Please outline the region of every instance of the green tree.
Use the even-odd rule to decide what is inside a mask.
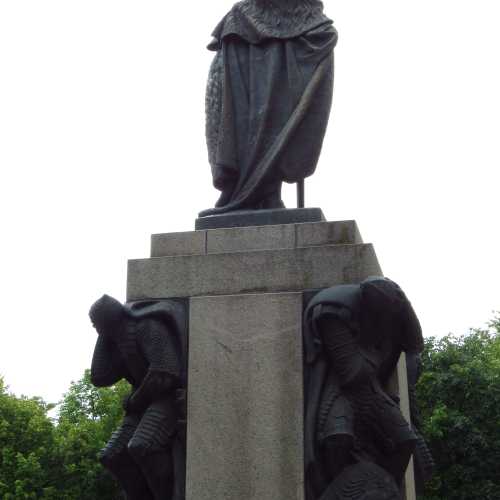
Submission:
[[[423,431],[436,462],[436,473],[426,488],[424,500],[498,500],[500,496],[500,475],[497,470],[500,459],[500,316],[491,321],[489,330],[472,330],[469,335],[459,337],[450,335],[441,339],[427,338],[423,359],[423,373],[417,388],[418,396],[423,419]]]
[[[56,430],[57,454],[61,460],[61,488],[59,488],[60,499],[65,500],[79,499],[86,500],[119,498],[120,494],[116,483],[100,464],[97,459],[98,452],[102,449],[110,437],[111,433],[119,426],[123,415],[122,400],[131,388],[126,382],[122,381],[110,388],[97,388],[92,385],[88,369],[79,381],[72,383],[60,406],[59,418]]]
[[[72,383],[60,406],[57,423],[50,419],[48,413],[55,405],[48,405],[38,398],[17,397],[10,393],[0,377],[0,499],[5,500],[110,500],[121,497],[116,483],[98,462],[97,455],[109,438],[112,432],[120,423],[123,414],[122,400],[129,390],[127,382],[121,382],[111,388],[97,389],[90,383],[90,375],[87,370],[81,380]]]
[[[47,414],[51,407],[38,398],[17,397],[9,393],[3,379],[0,377],[0,497],[4,500],[15,500],[40,498],[45,499],[57,499],[53,485],[55,463],[53,453],[55,443],[54,426]]]

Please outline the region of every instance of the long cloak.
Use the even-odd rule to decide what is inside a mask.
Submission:
[[[300,20],[277,16],[259,17],[252,8],[252,1],[237,3],[213,32],[214,40],[208,48],[217,52],[210,73],[207,91],[207,142],[214,186],[223,192],[217,208],[202,211],[201,216],[253,208],[282,182],[295,183],[313,174],[316,167],[328,121],[331,106],[333,85],[333,50],[337,40],[337,33],[329,19],[323,14],[320,2]]]

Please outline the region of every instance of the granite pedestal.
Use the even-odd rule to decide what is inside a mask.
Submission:
[[[382,274],[372,245],[363,243],[355,221],[319,222],[201,230],[183,233],[152,235],[151,259],[130,260],[128,270],[127,300],[174,298],[190,298],[186,500],[304,500],[303,424],[302,295],[304,291],[363,281],[367,277]]]

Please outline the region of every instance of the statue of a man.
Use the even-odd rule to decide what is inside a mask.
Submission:
[[[281,200],[281,184],[299,182],[315,171],[330,113],[333,85],[333,51],[338,36],[330,19],[323,14],[323,4],[317,0],[244,0],[235,4],[213,32],[214,39],[208,48],[216,52],[210,71],[206,99],[207,123],[207,142],[214,186],[222,192],[215,208],[201,212],[200,217],[244,209],[280,208],[284,206]]]
[[[183,333],[184,311],[181,305],[172,301],[164,301],[135,310],[105,295],[92,306],[89,315],[98,335],[91,366],[91,379],[94,385],[101,387],[109,386],[124,378],[132,385],[133,391],[125,403],[125,415],[122,425],[114,433],[100,455],[100,461],[117,479],[125,492],[127,500],[179,500],[182,496],[183,479],[174,475],[183,467],[177,467],[172,450],[177,434],[180,417],[177,401],[178,393],[184,385],[185,375],[183,365]],[[174,485],[174,479],[182,484]]]

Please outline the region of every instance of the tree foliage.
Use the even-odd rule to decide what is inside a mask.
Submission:
[[[54,423],[47,414],[53,408],[37,398],[30,399],[9,394],[6,386],[0,378],[0,497],[4,500],[26,500],[30,499],[59,500],[82,500],[111,499],[120,497],[116,482],[106,473],[97,460],[97,454],[110,437],[112,431],[119,425],[122,415],[122,399],[129,390],[128,383],[122,382],[111,388],[98,389],[92,386],[87,370],[82,379],[72,383],[59,408],[59,416]]]
[[[86,500],[119,498],[119,493],[116,483],[98,462],[97,456],[108,440],[113,430],[117,429],[123,415],[122,400],[129,391],[129,385],[123,381],[110,388],[97,388],[92,385],[88,369],[82,379],[77,382],[72,383],[60,406],[58,424],[56,429],[57,447],[57,452],[62,464],[60,477],[64,488],[59,486],[60,498],[65,500],[76,499]]]
[[[500,475],[497,470],[500,459],[500,317],[490,323],[490,330],[473,330],[469,335],[458,337],[450,335],[441,339],[427,338],[423,359],[423,373],[417,388],[424,426],[423,431],[432,451],[436,464],[436,473],[426,489],[425,500],[496,500],[500,498]]]
[[[54,463],[53,451],[55,442],[55,434],[53,425],[47,415],[49,408],[44,402],[36,398],[29,399],[24,397],[18,398],[10,394],[1,377],[0,379],[0,499],[9,500],[44,498],[42,499],[55,498],[55,491],[52,486],[54,478],[51,473]]]

